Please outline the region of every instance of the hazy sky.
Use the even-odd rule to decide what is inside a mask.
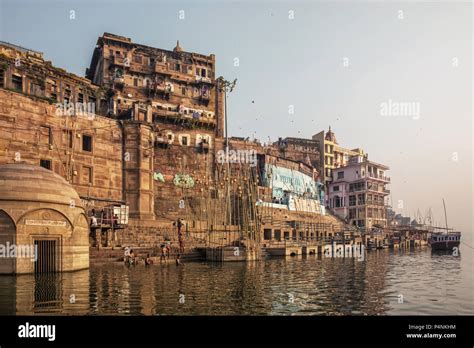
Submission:
[[[355,1],[338,2],[294,1],[194,1],[44,1],[0,0],[0,39],[41,51],[55,65],[80,75],[84,74],[99,35],[106,31],[130,37],[135,42],[171,50],[179,39],[183,50],[217,55],[217,74],[230,79],[238,78],[238,86],[229,98],[229,130],[232,135],[256,137],[263,141],[275,140],[280,136],[308,137],[331,125],[340,144],[348,148],[363,147],[370,159],[390,166],[392,201],[397,211],[413,216],[418,207],[423,215],[431,206],[436,221],[443,222],[442,198],[446,198],[449,225],[466,232],[464,241],[472,242],[473,210],[472,34],[473,5],[468,2],[393,2],[387,3]],[[413,103],[414,108],[409,115],[381,115],[381,103],[400,103]],[[403,209],[397,208],[399,200],[403,200]],[[75,10],[75,19],[70,19],[71,10]],[[289,113],[290,104],[294,109],[294,114]]]

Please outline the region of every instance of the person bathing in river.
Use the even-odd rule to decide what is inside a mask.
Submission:
[[[169,261],[170,258],[171,246],[171,242],[168,241],[166,244],[166,256]]]
[[[161,246],[161,250],[160,263],[162,263],[163,259],[166,263],[167,249],[167,248],[165,244],[162,244]]]
[[[176,259],[176,264],[177,266],[181,265],[181,262],[180,255],[178,252]]]
[[[149,266],[149,265],[153,264],[153,260],[150,258],[150,254],[147,254],[146,258],[145,259],[145,266]]]
[[[130,249],[130,250],[127,256],[127,260],[129,265],[131,265],[135,263],[135,254],[133,250],[134,249]]]

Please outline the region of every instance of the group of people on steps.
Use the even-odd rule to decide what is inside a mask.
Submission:
[[[184,241],[182,232],[182,228],[184,225],[182,219],[178,219],[174,225],[177,226],[178,232],[179,251],[176,256],[175,262],[177,266],[181,265],[181,254],[184,253]],[[167,242],[161,245],[160,263],[165,262],[170,259],[171,243]],[[133,265],[137,264],[139,260],[132,249],[126,249],[124,261],[126,265]],[[143,259],[145,266],[153,265],[153,260],[148,253]]]

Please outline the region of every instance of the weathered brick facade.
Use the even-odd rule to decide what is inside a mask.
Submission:
[[[216,174],[224,167],[216,164],[216,152],[224,148],[223,92],[219,91],[219,83],[215,76],[215,57],[186,52],[178,44],[173,51],[158,49],[132,43],[130,39],[105,33],[99,40],[85,79],[56,68],[44,60],[41,53],[6,44],[0,44],[0,163],[23,162],[42,166],[52,170],[67,179],[78,192],[87,211],[113,204],[126,204],[129,208],[129,222],[118,238],[123,243],[140,246],[154,246],[166,239],[176,239],[176,229],[172,224],[178,217],[186,220],[186,229],[192,245],[207,242],[209,230],[213,231],[215,239],[225,238],[221,231],[237,230],[236,226],[225,225],[225,208],[221,202],[226,176]],[[286,161],[296,169],[311,174],[319,154],[312,149],[300,151],[295,147],[286,150]],[[278,146],[262,146],[257,143],[234,139],[229,142],[232,149],[254,149],[259,155],[270,155],[277,159],[283,156]],[[341,224],[331,218],[312,216],[332,230]],[[288,212],[280,219],[294,221],[304,216]],[[69,104],[74,102],[74,109],[68,109]],[[81,108],[93,105],[93,110]]]

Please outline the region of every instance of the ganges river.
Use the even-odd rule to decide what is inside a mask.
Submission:
[[[321,256],[274,258],[256,262],[235,262],[221,263],[189,262],[177,267],[174,263],[148,266],[140,265],[127,267],[120,263],[93,265],[88,270],[37,277],[33,275],[9,276],[0,276],[0,314],[7,315],[53,314],[76,315],[444,315],[474,315],[474,284],[473,249],[463,244],[458,256],[442,253],[433,254],[428,247],[409,251],[378,250],[368,252],[364,261],[353,258],[329,258]]]

